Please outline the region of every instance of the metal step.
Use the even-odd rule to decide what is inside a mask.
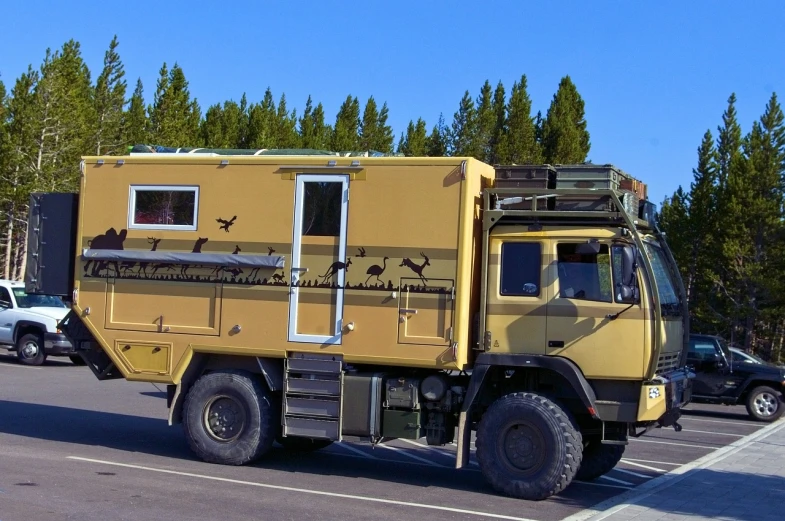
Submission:
[[[343,364],[342,357],[315,353],[290,353],[285,362],[282,426],[284,436],[296,436],[321,439],[341,440],[341,400],[343,384]]]

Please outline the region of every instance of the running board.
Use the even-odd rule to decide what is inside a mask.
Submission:
[[[282,417],[283,435],[337,441],[341,441],[341,410],[343,383],[343,357],[313,353],[290,353],[285,361],[284,384],[284,395]]]

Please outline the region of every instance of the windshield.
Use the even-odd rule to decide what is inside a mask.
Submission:
[[[663,316],[681,316],[681,309],[679,299],[677,295],[665,253],[660,247],[647,242],[644,245],[652,266],[659,294],[659,298]]]
[[[21,288],[14,288],[13,291],[18,308],[46,307],[57,308],[65,308],[66,306],[62,300],[58,296],[40,295],[32,295],[28,294]]]

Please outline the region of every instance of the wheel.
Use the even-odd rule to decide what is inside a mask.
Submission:
[[[272,406],[273,402],[267,389],[255,375],[241,371],[227,370],[202,375],[187,393],[183,408],[183,421],[185,434],[190,447],[201,459],[208,462],[229,465],[242,465],[257,459],[270,449],[274,440],[277,427],[273,419],[277,418]]]
[[[39,366],[43,364],[46,358],[44,350],[44,342],[42,336],[36,333],[28,333],[19,338],[17,342],[17,357],[22,364],[28,365]]]
[[[87,364],[86,363],[82,358],[81,356],[77,355],[69,355],[69,358],[74,365],[82,366]]]
[[[582,454],[582,436],[570,414],[548,398],[531,393],[514,393],[502,397],[491,405],[481,419],[477,430],[476,453],[483,474],[495,490],[513,497],[530,500],[541,500],[564,490],[572,481],[581,464]]]
[[[602,444],[599,439],[595,439],[588,442],[584,448],[581,465],[576,475],[576,479],[583,480],[593,480],[605,474],[614,468],[618,464],[622,457],[626,447],[623,445],[612,445]]]
[[[275,440],[287,450],[302,452],[311,452],[325,448],[333,443],[332,440],[306,438],[289,436],[287,437],[280,435]]]
[[[751,417],[759,421],[768,422],[772,422],[781,417],[784,411],[783,406],[783,402],[780,398],[779,393],[773,389],[767,386],[759,386],[750,391],[747,397],[746,404],[747,411]]]

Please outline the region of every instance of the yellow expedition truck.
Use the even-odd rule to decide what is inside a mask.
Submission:
[[[575,479],[592,480],[618,464],[628,440],[658,426],[678,426],[679,410],[690,400],[690,374],[684,366],[689,333],[685,294],[677,267],[656,222],[652,204],[640,197],[640,183],[626,191],[621,185],[635,181],[611,165],[513,165],[492,167],[469,157],[379,157],[311,151],[171,149],[135,145],[127,156],[84,157],[79,194],[32,194],[26,291],[66,297],[72,309],[59,326],[99,380],[118,378],[168,385],[169,424],[182,423],[190,448],[204,461],[238,466],[261,458],[276,441],[289,450],[312,451],[346,439],[374,442],[393,438],[424,439],[431,445],[457,444],[456,469],[467,465],[473,431],[481,471],[497,492],[535,501],[559,493]]]

